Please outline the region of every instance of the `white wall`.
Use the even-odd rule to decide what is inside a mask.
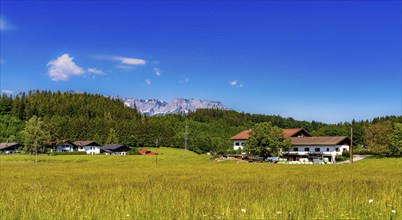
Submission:
[[[293,146],[289,149],[289,153],[293,154],[306,155],[310,152],[321,152],[325,154],[332,155],[342,155],[342,152],[345,150],[349,150],[349,146],[347,145],[338,145],[334,146]],[[294,152],[294,148],[298,148],[298,150]],[[305,152],[305,148],[309,148],[309,150]],[[318,150],[320,151],[316,151],[316,148],[320,149]]]
[[[233,148],[234,150],[243,149],[243,145],[245,141],[243,140],[234,140],[233,143]]]
[[[85,146],[84,149],[87,153],[88,154],[100,154],[100,150],[99,146]]]
[[[74,151],[73,146],[72,144],[68,143],[64,143],[62,144],[57,146],[56,151],[59,152],[72,152]]]

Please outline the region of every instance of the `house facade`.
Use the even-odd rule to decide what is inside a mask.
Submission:
[[[233,149],[236,150],[243,149],[244,143],[247,139],[248,141],[251,131],[252,130],[245,130],[241,132],[230,138],[233,142]],[[308,132],[301,128],[292,128],[290,129],[283,129],[283,133],[285,138],[296,137],[309,137],[311,136]]]
[[[76,141],[72,143],[77,146],[79,152],[80,151],[84,151],[88,154],[92,155],[96,154],[100,154],[101,152],[101,145],[93,141]]]
[[[107,145],[104,145],[104,146],[100,148],[100,152],[109,155],[127,155],[127,152],[131,149],[127,147],[127,146],[119,144],[111,144]]]
[[[22,146],[24,146],[20,144],[15,142],[11,142],[13,143],[0,143],[0,153],[6,153],[6,154],[10,153],[14,153],[18,152],[18,148]]]
[[[343,151],[348,151],[351,145],[351,141],[349,137],[345,136],[331,136],[329,137],[294,137],[290,138],[292,147],[287,152],[282,152],[283,157],[289,160],[293,161],[297,161],[302,158],[306,158],[311,159],[317,157],[325,157],[329,159],[332,163],[336,163],[335,158],[338,155],[342,155]]]
[[[335,161],[335,157],[338,155],[342,155],[342,151],[348,151],[352,143],[349,137],[345,136],[316,137],[311,137],[311,135],[302,128],[296,128],[292,129],[283,129],[284,137],[291,140],[291,148],[287,151],[282,152],[282,157],[286,158],[290,161],[297,161],[303,158],[307,158],[311,160],[318,157],[327,157],[333,164]],[[242,149],[245,141],[249,138],[251,130],[246,130],[237,134],[230,139],[233,141],[233,147],[235,150]]]
[[[76,145],[69,141],[64,140],[62,144],[58,145],[56,148],[56,152],[73,152],[73,151],[78,149],[78,147]]]

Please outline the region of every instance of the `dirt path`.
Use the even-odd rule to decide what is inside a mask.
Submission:
[[[355,155],[353,158],[353,162],[356,162],[362,160],[371,156],[373,155]],[[348,161],[343,161],[336,164],[349,164],[350,162],[350,160],[346,160]]]

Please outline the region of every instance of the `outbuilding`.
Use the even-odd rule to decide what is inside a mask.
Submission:
[[[100,148],[100,152],[109,155],[126,155],[130,148],[124,145],[118,144],[107,144],[109,145],[104,145],[104,146]]]
[[[20,144],[15,142],[10,143],[6,142],[7,143],[0,143],[0,152],[2,153],[6,153],[6,154],[10,153],[14,153],[17,152],[19,147],[24,146]]]

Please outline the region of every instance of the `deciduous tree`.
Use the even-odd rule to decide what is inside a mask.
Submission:
[[[285,151],[289,149],[291,145],[290,144],[290,140],[284,138],[283,130],[281,128],[274,126],[269,122],[260,123],[255,125],[251,131],[249,139],[245,143],[245,149],[250,151],[252,154],[261,156],[265,157],[273,155],[277,155],[281,150]]]
[[[45,125],[42,119],[34,115],[26,122],[26,125],[24,131],[24,136],[25,142],[24,142],[26,150],[31,153],[35,152],[36,154],[38,153],[38,149],[39,147],[43,147],[49,139],[49,136],[47,132],[46,133]]]
[[[402,123],[395,123],[394,126],[393,132],[390,134],[389,139],[390,140],[389,153],[392,156],[402,156]]]

